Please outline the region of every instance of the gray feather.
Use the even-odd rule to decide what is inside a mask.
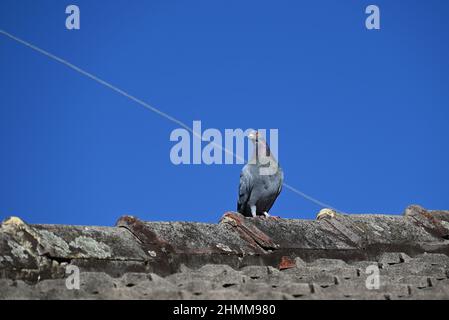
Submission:
[[[270,161],[276,165],[277,169],[275,173],[271,175],[261,175],[260,170],[263,165],[253,162],[249,163],[244,166],[240,175],[239,194],[237,205],[237,211],[246,216],[252,216],[251,210],[251,206],[256,206],[256,214],[261,215],[270,210],[282,189],[283,179],[283,172],[281,168],[274,158],[270,156]]]

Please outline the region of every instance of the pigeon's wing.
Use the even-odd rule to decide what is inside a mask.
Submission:
[[[239,196],[237,206],[237,211],[243,214],[244,214],[246,207],[246,205],[248,201],[251,194],[252,188],[252,180],[251,175],[247,167],[244,167],[240,175],[239,194]]]
[[[279,170],[278,172],[280,179],[279,187],[277,193],[276,197],[281,193],[284,179],[284,176],[282,168],[279,165],[278,170]]]
[[[283,181],[283,172],[281,168],[279,167],[277,174],[276,174],[278,178],[278,186],[273,188],[273,192],[271,200],[271,203],[269,203],[266,209],[267,213],[270,210],[274,203],[277,198],[281,192],[282,191]]]

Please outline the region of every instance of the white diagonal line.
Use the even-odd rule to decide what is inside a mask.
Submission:
[[[185,128],[193,133],[193,130],[187,125],[181,121],[153,107],[147,103],[133,96],[113,85],[80,68],[67,61],[44,50],[32,44],[14,36],[11,34],[0,29],[0,33],[40,53],[56,61],[61,63],[83,75],[94,80],[99,83],[128,98],[143,106],[148,109]]]
[[[190,132],[195,136],[201,140],[201,136],[185,123],[152,106],[128,93],[123,90],[100,78],[76,66],[69,62],[34,45],[11,34],[5,31],[0,29],[0,33],[42,54],[66,66],[91,79],[101,84],[122,95],[139,104],[149,110],[156,113],[169,120],[179,125],[184,128]],[[234,156],[241,161],[245,160],[240,157],[236,155],[231,151],[225,148],[213,141],[211,141],[211,144],[230,154]]]
[[[5,31],[0,29],[0,33],[11,39],[44,55],[68,67],[85,76],[131,100],[151,111],[175,123],[184,128],[201,140],[202,137],[188,125],[174,117],[171,116],[164,112],[137,98],[123,90],[100,78],[57,56],[32,44],[13,35]],[[325,207],[333,209],[339,212],[342,212],[308,195],[285,183],[283,185],[291,191],[316,204],[322,207]],[[225,148],[214,141],[209,141],[212,145],[229,154],[241,161],[245,160],[226,148]]]
[[[290,185],[286,183],[282,183],[284,184],[282,185],[291,191],[314,203],[324,208],[329,208],[334,210],[338,212],[343,214],[344,212],[335,208],[330,205],[320,201],[306,194]]]

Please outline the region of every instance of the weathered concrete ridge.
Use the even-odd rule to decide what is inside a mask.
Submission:
[[[30,225],[17,218],[9,218],[0,225],[0,280],[0,298],[41,297],[54,298],[47,291],[59,285],[60,297],[77,298],[165,298],[193,298],[208,293],[207,297],[237,297],[248,298],[265,291],[268,298],[294,297],[323,298],[349,297],[353,298],[430,297],[448,297],[449,223],[449,211],[428,211],[418,206],[409,206],[402,216],[368,214],[328,216],[316,221],[295,219],[247,218],[233,212],[225,213],[218,224],[186,222],[145,222],[130,216],[121,217],[115,227],[99,227],[56,225]],[[401,285],[401,294],[394,288],[383,287],[382,291],[366,291],[365,270],[368,265],[378,265],[390,284]],[[68,265],[78,265],[84,278],[84,289],[75,293],[65,292],[65,272]],[[92,294],[100,290],[86,290],[96,285],[104,289],[102,294]],[[137,279],[131,287],[126,284],[129,278]],[[111,292],[105,289],[107,282],[112,287]],[[419,287],[428,291],[416,291]],[[154,294],[161,290],[167,293]],[[135,286],[142,289],[131,290]]]

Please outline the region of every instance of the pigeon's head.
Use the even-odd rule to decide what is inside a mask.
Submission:
[[[257,142],[259,138],[259,134],[258,131],[254,130],[252,130],[248,135],[248,139],[254,142]]]

